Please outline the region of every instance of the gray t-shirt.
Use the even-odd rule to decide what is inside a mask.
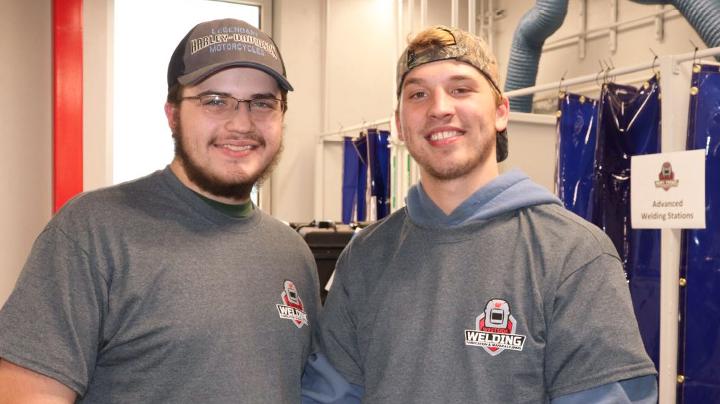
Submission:
[[[645,352],[638,332],[621,263],[609,239],[600,230],[555,204],[538,204],[456,226],[421,226],[410,219],[405,208],[359,233],[340,256],[333,286],[320,319],[317,347],[350,382],[365,387],[363,403],[547,403],[552,398],[616,381],[656,373]]]
[[[200,402],[297,403],[302,370],[310,348],[310,326],[314,326],[319,304],[318,280],[313,256],[300,236],[287,226],[257,210],[246,218],[234,219],[211,207],[179,182],[169,169],[138,180],[76,197],[52,219],[36,241],[14,291],[0,313],[0,357],[60,381],[77,392],[81,403]]]

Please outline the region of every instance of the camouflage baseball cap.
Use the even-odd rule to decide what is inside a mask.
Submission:
[[[280,53],[274,41],[266,34],[244,21],[233,19],[221,19],[201,23],[192,28],[177,46],[169,62],[167,78],[169,88],[178,83],[184,85],[195,84],[228,67],[249,67],[258,69],[274,77],[281,88],[286,91],[294,90],[287,79],[285,67]]]
[[[481,38],[469,32],[445,26],[435,26],[428,28],[425,32],[435,30],[445,31],[452,38],[451,42],[444,44],[434,42],[413,47],[408,46],[399,59],[396,72],[397,81],[397,96],[400,97],[405,77],[412,69],[427,63],[445,60],[455,60],[467,63],[474,67],[483,75],[498,94],[503,94],[498,85],[498,67],[496,59],[486,42]],[[507,130],[497,132],[496,145],[497,161],[500,162],[506,159],[508,154],[508,143]]]

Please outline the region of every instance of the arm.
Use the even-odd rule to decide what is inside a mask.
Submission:
[[[360,403],[364,390],[362,383],[362,370],[359,364],[359,349],[357,345],[356,320],[352,308],[357,289],[350,287],[359,285],[358,279],[348,280],[351,270],[347,266],[348,246],[340,256],[334,274],[334,282],[323,308],[319,322],[314,328],[313,353],[308,358],[302,379],[302,404],[351,404]]]
[[[582,402],[599,403],[609,402],[628,403],[644,398],[630,393],[637,387],[632,380],[646,381],[650,384],[640,383],[640,387],[649,386],[656,392],[655,369],[645,350],[638,330],[626,281],[618,258],[613,254],[602,254],[571,273],[565,278],[555,294],[551,312],[548,316],[551,326],[548,330],[545,367],[548,390],[551,397],[558,399],[587,392],[615,391],[626,396],[625,401],[604,401],[600,396]],[[558,401],[558,403],[574,403],[579,401]]]
[[[37,239],[12,293],[0,311],[0,356],[3,360],[3,382],[12,377],[18,384],[26,379],[19,375],[40,374],[56,380],[81,395],[85,393],[95,368],[103,313],[107,299],[107,284],[99,273],[97,266],[77,243],[58,228],[48,226]],[[34,373],[5,372],[23,368]],[[20,393],[19,387],[13,387],[12,393]],[[3,400],[4,394],[0,391],[0,403],[4,404]],[[4,384],[2,389],[11,388]]]
[[[323,354],[317,353],[311,355],[308,359],[302,379],[302,404],[331,404],[335,403],[352,404],[360,403],[364,390],[362,386],[350,383],[334,368]]]
[[[617,382],[611,383],[574,393],[562,396],[552,400],[550,404],[584,404],[593,403],[600,404],[605,403],[628,404],[652,404],[657,403],[658,396],[657,383],[654,375],[647,375]]]
[[[74,403],[76,397],[76,393],[66,386],[56,380],[16,365],[10,362],[0,359],[0,404],[13,404],[17,403],[30,404],[38,403],[47,404],[53,404]]]

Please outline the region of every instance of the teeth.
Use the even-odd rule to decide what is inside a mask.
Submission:
[[[435,133],[430,136],[430,140],[435,141],[446,139],[454,136],[458,136],[460,132],[454,131],[445,131],[441,132]]]
[[[228,145],[224,145],[221,147],[237,152],[242,151],[249,150],[253,147],[249,145],[242,146]]]

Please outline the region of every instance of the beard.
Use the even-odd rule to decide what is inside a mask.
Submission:
[[[432,159],[428,156],[424,155],[413,155],[419,166],[423,168],[426,173],[432,177],[439,180],[446,181],[462,178],[470,173],[479,166],[484,164],[489,157],[493,149],[494,136],[487,139],[483,139],[482,143],[476,153],[472,154],[466,161],[449,166],[444,167],[433,163]]]
[[[175,129],[172,134],[174,145],[175,156],[178,158],[191,182],[207,193],[221,197],[241,200],[245,200],[249,199],[252,189],[256,185],[262,184],[264,180],[268,178],[278,163],[283,147],[282,143],[270,162],[257,173],[246,178],[233,181],[228,181],[218,177],[206,170],[194,160],[192,156],[188,153],[183,140],[184,135],[178,114],[175,117]],[[261,146],[265,146],[264,139],[258,137],[254,139],[259,141]]]

